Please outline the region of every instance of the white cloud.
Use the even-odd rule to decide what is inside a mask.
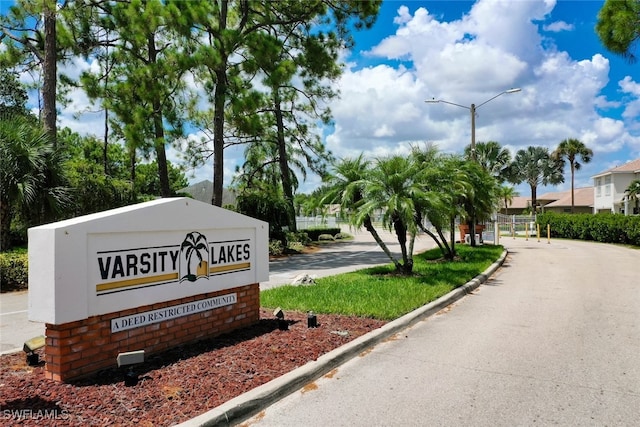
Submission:
[[[636,82],[634,82],[630,76],[626,76],[624,79],[619,82],[619,85],[622,90],[626,93],[632,94],[638,97],[640,97],[640,84]]]
[[[634,81],[630,76],[626,76],[624,79],[618,82],[619,86],[628,99],[622,114],[623,119],[627,122],[627,126],[631,129],[640,132],[640,84]],[[637,146],[637,140],[631,144]]]
[[[403,5],[398,9],[397,14],[393,21],[396,24],[403,24],[408,22],[412,20],[412,17],[409,11],[408,7]]]
[[[575,28],[573,24],[569,24],[563,21],[557,21],[550,24],[549,24],[543,26],[544,31],[552,32],[573,31]]]

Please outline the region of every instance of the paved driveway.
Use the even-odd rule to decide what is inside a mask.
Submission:
[[[519,238],[500,241],[511,251],[505,264],[483,287],[454,305],[408,329],[277,403],[243,425],[252,426],[539,426],[553,425],[576,426],[638,426],[640,415],[640,250],[593,243],[554,240],[550,244]]]
[[[320,251],[316,253],[299,255],[283,258],[270,262],[270,281],[260,284],[261,291],[267,289],[284,284],[291,283],[296,276],[303,274],[307,274],[313,277],[321,277],[330,276],[382,264],[387,264],[391,262],[387,256],[373,238],[370,233],[364,230],[355,231],[351,230],[344,230],[354,236],[353,240],[327,244],[322,246]],[[396,238],[391,232],[379,230],[380,236],[393,254],[401,260],[400,248]],[[436,246],[435,242],[429,237],[425,235],[419,235],[414,244],[414,254]]]

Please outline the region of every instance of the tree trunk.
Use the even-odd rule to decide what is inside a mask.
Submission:
[[[373,225],[369,216],[364,220],[364,224],[365,229],[369,231],[372,235],[377,244],[380,246],[383,251],[389,258],[394,265],[397,271],[403,272],[402,265],[395,258],[377,232],[373,226]]]
[[[153,114],[152,112],[154,127],[154,146],[156,155],[160,185],[160,190],[162,198],[171,197],[171,192],[169,182],[167,160],[166,155],[162,105],[159,94],[154,92],[153,97]],[[150,35],[148,38],[149,62],[153,64],[157,63],[157,51],[156,49],[154,35]]]
[[[421,230],[422,231],[430,237],[432,238],[439,248],[444,258],[448,258],[448,248],[445,249],[446,241],[442,241],[436,235],[426,228],[420,223],[418,225]]]
[[[228,51],[219,51],[220,61],[217,67],[214,71],[215,75],[214,108],[214,125],[213,158],[213,182],[212,205],[222,207],[224,176],[224,112],[228,87],[226,71],[228,62]],[[228,4],[227,0],[220,1],[220,15],[218,20],[219,30],[223,37],[227,27]],[[227,48],[225,44],[221,42],[223,49]]]
[[[135,183],[136,175],[136,150],[134,146],[130,144],[129,147],[129,165],[132,195],[134,202],[137,198],[137,195]]]
[[[103,158],[104,170],[105,175],[109,177],[108,152],[108,147],[109,125],[109,111],[108,107],[105,107],[104,122]],[[104,85],[103,90],[105,94],[107,93],[109,81],[109,63],[107,58],[106,60]],[[107,50],[108,53],[108,47]]]
[[[394,213],[393,218],[393,223],[395,232],[400,246],[403,262],[402,267],[402,271],[407,274],[411,274],[413,265],[413,260],[407,250],[407,236],[406,238],[407,229],[402,220],[400,219]]]
[[[574,162],[571,162],[570,166],[571,172],[571,212],[573,215],[574,211],[574,204],[575,206],[574,197],[574,184],[575,166]]]
[[[53,0],[45,0],[43,13],[44,17],[44,52],[43,75],[43,86],[42,90],[43,104],[42,120],[44,129],[48,134],[53,147],[56,148],[56,95],[57,73],[56,34],[56,2]]]
[[[453,215],[450,220],[450,240],[451,244],[450,245],[452,257],[453,260],[456,254],[455,247],[455,218]]]
[[[225,67],[220,66],[222,68],[215,71],[216,79],[216,85],[214,95],[214,119],[213,164],[213,185],[212,204],[216,206],[222,206],[223,187],[224,177],[224,161],[223,157],[224,141],[224,111],[227,87]]]
[[[293,192],[287,154],[285,137],[284,132],[284,124],[279,95],[276,88],[274,94],[275,114],[276,118],[279,167],[282,175],[281,180],[284,196],[287,207],[287,213],[289,230],[294,232],[297,231],[297,226],[295,218],[295,212]]]
[[[469,228],[470,241],[470,245],[471,247],[475,247],[476,246],[475,231],[476,227],[475,226],[475,217],[473,214],[467,223]]]
[[[108,121],[109,117],[109,112],[108,108],[105,108],[104,130],[103,151],[103,158],[104,172],[106,176],[109,176],[108,157],[108,141],[109,125]]]
[[[449,260],[453,260],[454,256],[454,255],[449,244],[448,244],[443,232],[440,228],[437,228],[436,230],[442,242],[442,243],[446,250],[445,258]]]

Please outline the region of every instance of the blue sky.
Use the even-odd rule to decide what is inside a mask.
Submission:
[[[603,1],[543,0],[413,1],[385,0],[374,29],[356,33],[356,47],[342,55],[346,64],[344,75],[334,84],[342,96],[330,105],[334,115],[334,125],[324,130],[326,146],[338,157],[353,157],[363,152],[370,157],[407,153],[413,143],[432,142],[445,152],[461,152],[470,141],[470,116],[468,110],[445,104],[427,104],[425,100],[435,98],[463,105],[479,104],[510,88],[522,88],[521,92],[502,95],[479,108],[476,117],[476,141],[494,140],[514,152],[529,145],[544,146],[552,150],[565,138],[578,138],[594,151],[593,161],[576,174],[576,187],[593,185],[590,176],[640,156],[640,63],[631,64],[605,50],[593,29]],[[91,107],[84,94],[72,93],[73,102],[60,110],[59,123],[83,134],[100,128],[101,114],[81,113]],[[242,150],[228,150],[225,155],[225,182],[229,182],[236,164],[242,161]],[[210,164],[189,172],[191,183],[212,177],[212,168]],[[64,70],[72,75],[93,65],[78,59]],[[309,176],[298,192],[311,192],[319,183],[319,177]],[[538,189],[538,194],[571,188],[568,167],[564,186]],[[170,150],[171,161],[180,162],[180,151]],[[518,190],[522,196],[530,196],[528,186],[519,185]],[[0,0],[4,11],[8,1]]]

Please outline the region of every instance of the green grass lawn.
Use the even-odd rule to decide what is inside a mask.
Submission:
[[[487,245],[474,248],[459,244],[456,248],[459,256],[458,261],[446,262],[440,259],[441,254],[438,248],[414,256],[414,275],[406,277],[397,275],[392,264],[365,269],[350,273],[316,279],[316,285],[308,286],[295,286],[287,285],[267,290],[261,292],[261,306],[268,308],[280,307],[284,310],[311,311],[317,313],[351,315],[388,320],[392,320],[434,300],[467,282],[482,272],[500,257],[504,247]]]

